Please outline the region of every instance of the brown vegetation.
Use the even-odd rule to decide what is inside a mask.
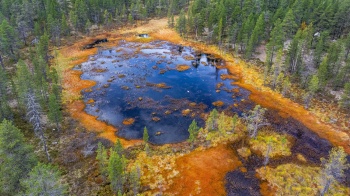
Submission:
[[[176,70],[180,72],[185,71],[191,68],[190,67],[189,65],[181,64],[176,66]]]

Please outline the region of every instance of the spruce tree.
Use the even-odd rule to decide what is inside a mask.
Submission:
[[[16,33],[13,27],[9,24],[7,20],[3,20],[0,26],[0,51],[1,53],[0,60],[2,64],[2,57],[5,55],[9,56],[10,58],[15,59],[17,58],[18,47],[19,47],[17,34]],[[2,66],[4,67],[3,63]]]
[[[345,171],[348,167],[349,169],[349,164],[347,164],[347,155],[342,147],[333,147],[329,155],[328,159],[321,158],[322,165],[322,169],[320,170],[320,174],[319,181],[321,186],[320,195],[323,196],[331,189],[334,187],[332,186],[335,181],[341,181],[345,174],[344,173],[344,169]]]
[[[19,97],[19,101],[20,105],[24,106],[26,96],[33,87],[33,82],[32,75],[29,70],[27,66],[24,62],[25,61],[20,60],[17,65],[17,68],[14,80],[15,81],[16,91]]]
[[[256,47],[264,36],[264,28],[265,24],[264,17],[264,13],[261,13],[256,23],[253,31],[251,36],[250,37],[246,51],[245,56],[245,58],[250,58],[252,54],[255,50]]]
[[[188,129],[189,135],[188,141],[189,141],[192,145],[195,140],[198,134],[199,127],[197,126],[197,122],[194,120],[193,120]]]
[[[143,139],[144,143],[148,143],[149,139],[149,135],[148,132],[147,127],[144,127],[143,135]]]
[[[181,10],[180,15],[176,23],[176,29],[179,33],[181,37],[182,36],[186,35],[187,31],[187,22],[185,14],[183,10]]]
[[[322,62],[318,70],[318,76],[320,88],[323,89],[327,84],[328,79],[329,75],[328,61],[328,57],[326,55],[322,61]]]
[[[291,38],[292,35],[294,35],[298,27],[297,23],[296,25],[296,20],[292,9],[289,9],[286,15],[283,20],[282,24],[284,33],[285,33],[286,37],[287,38]]]
[[[9,98],[8,97],[8,88],[10,85],[10,81],[9,83],[8,78],[5,70],[1,67],[0,68],[0,121],[1,123],[4,119],[8,119],[8,120],[12,119],[12,112],[10,107],[8,103]]]
[[[290,73],[295,74],[299,74],[302,62],[302,52],[301,54],[302,48],[302,31],[300,28],[294,37],[288,49],[288,53],[286,57],[286,63],[289,69],[288,69]]]
[[[270,68],[272,66],[274,57],[276,52],[282,48],[283,48],[284,38],[284,33],[282,23],[280,19],[276,19],[278,20],[274,23],[274,27],[270,35],[270,40],[266,47],[267,47],[267,56],[266,63],[268,68]]]
[[[97,152],[96,159],[98,162],[98,168],[102,176],[105,178],[108,176],[108,158],[107,151],[100,141],[98,144],[98,147],[96,151]]]
[[[61,173],[58,168],[48,164],[39,163],[38,165],[34,167],[30,173],[28,178],[21,181],[21,183],[25,188],[25,195],[42,195],[59,196],[66,195],[68,191],[68,187],[67,184],[63,184],[61,181]]]
[[[24,137],[20,130],[13,125],[10,121],[4,120],[0,125],[0,155],[1,159],[0,170],[0,195],[14,195],[23,189],[20,183],[20,180],[27,177],[28,174],[31,170],[37,163],[37,159],[31,146],[25,143]]]
[[[108,177],[111,183],[111,189],[116,193],[118,193],[120,191],[122,194],[124,191],[124,184],[126,181],[126,172],[125,174],[126,169],[127,161],[123,155],[122,156],[118,155],[118,153],[112,150],[110,153],[110,156],[108,164]]]
[[[349,82],[345,84],[344,91],[340,101],[340,106],[344,108],[350,108],[350,82]]]

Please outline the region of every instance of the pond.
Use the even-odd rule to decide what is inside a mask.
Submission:
[[[85,111],[101,120],[118,128],[118,136],[128,139],[138,139],[142,138],[144,127],[147,127],[150,136],[149,141],[154,144],[178,143],[188,139],[188,126],[194,118],[203,127],[205,114],[214,108],[232,113],[241,113],[241,109],[248,97],[250,92],[232,84],[234,81],[229,77],[228,72],[224,67],[225,62],[215,56],[195,51],[189,47],[185,47],[162,41],[156,41],[149,43],[137,43],[121,41],[118,46],[107,50],[99,50],[98,54],[90,57],[88,61],[75,68],[83,71],[81,78],[85,80],[93,80],[98,83],[90,89],[86,89],[83,93],[84,100],[87,105]]]
[[[189,137],[188,126],[194,118],[202,128],[208,112],[215,108],[228,114],[240,114],[251,109],[255,104],[248,99],[250,92],[233,84],[233,79],[225,68],[225,62],[216,56],[164,41],[156,41],[148,43],[138,43],[122,41],[116,47],[109,49],[100,49],[98,54],[89,57],[88,61],[74,68],[82,71],[81,79],[96,81],[96,85],[83,91],[83,98],[86,105],[85,111],[101,120],[118,128],[117,136],[129,139],[138,139],[142,138],[144,126],[148,128],[150,137],[149,142],[159,145],[184,141]],[[282,134],[288,134],[294,138],[294,143],[292,149],[292,156],[271,160],[269,165],[274,166],[290,162],[300,164],[296,158],[298,154],[303,155],[311,165],[320,165],[320,157],[326,157],[332,146],[327,140],[323,139],[293,118],[282,118],[276,111],[268,110],[266,116],[274,130]],[[240,160],[247,169],[247,174],[237,170],[227,173],[226,178],[226,190],[229,195],[259,195],[259,182],[256,178],[256,169],[262,166],[263,158],[255,155],[246,160]],[[343,182],[348,186],[350,185],[350,170],[345,170],[346,177]],[[241,144],[231,144],[234,149],[240,148]]]

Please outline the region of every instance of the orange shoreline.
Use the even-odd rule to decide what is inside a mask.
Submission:
[[[63,89],[64,89],[63,97],[66,109],[74,119],[77,119],[87,130],[96,132],[102,137],[108,139],[114,142],[118,139],[115,134],[118,130],[114,127],[96,119],[98,118],[84,112],[85,105],[81,98],[81,90],[95,86],[95,81],[80,80],[81,72],[72,70],[73,67],[88,60],[89,56],[96,53],[97,49],[83,50],[79,50],[83,45],[88,43],[95,39],[107,37],[111,41],[102,45],[108,47],[116,46],[117,42],[122,39],[130,41],[143,41],[131,36],[125,37],[118,36],[115,32],[115,34],[103,34],[93,38],[88,38],[60,50],[62,56],[61,59],[68,62],[62,68]],[[196,178],[204,179],[200,186],[203,195],[209,193],[205,195],[225,195],[224,177],[228,171],[232,171],[241,165],[236,162],[238,158],[230,147],[221,145],[223,146],[216,147],[201,151],[195,151],[176,160],[177,168],[180,172],[182,177],[177,178],[174,184],[178,187],[172,187],[166,192],[186,194],[191,193],[196,185],[195,183],[196,175],[201,175]],[[312,114],[301,106],[282,96],[277,93],[268,91],[259,91],[253,85],[245,83],[242,71],[243,67],[239,62],[230,55],[220,55],[227,63],[227,68],[238,80],[234,84],[251,91],[250,99],[256,103],[264,107],[274,109],[285,116],[290,116],[301,122],[307,127],[319,135],[319,136],[328,140],[334,145],[343,146],[346,152],[350,154],[349,137],[345,132],[337,131],[331,125],[321,122]],[[145,41],[159,40],[163,40],[192,47],[196,49],[214,54],[219,54],[218,49],[215,47],[183,40],[178,34],[167,28],[150,27],[148,31],[152,38]],[[124,147],[128,147],[141,143],[141,140],[126,140],[119,137]],[[137,32],[144,32],[139,26]],[[121,30],[125,33],[130,33],[130,30]],[[198,165],[202,160],[204,164]],[[221,167],[215,167],[217,163]],[[207,171],[211,169],[216,172]]]

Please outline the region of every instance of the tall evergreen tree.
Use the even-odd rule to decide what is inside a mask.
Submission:
[[[282,24],[284,33],[285,33],[286,37],[287,38],[291,38],[295,33],[298,27],[298,26],[295,21],[296,21],[294,14],[292,9],[289,9],[286,15],[283,20]]]
[[[262,39],[263,37],[265,24],[264,17],[264,13],[261,13],[255,25],[254,29],[250,38],[249,41],[245,55],[246,55],[246,58],[250,58],[252,54],[255,50],[256,47]]]
[[[10,83],[8,80],[8,78],[5,70],[1,67],[0,68],[0,121],[1,123],[4,119],[8,119],[8,120],[12,119],[12,112],[10,106],[9,108],[8,99],[9,101],[8,95],[8,91],[10,84]]]
[[[340,101],[340,106],[344,108],[350,108],[350,82],[349,82],[345,84],[344,91]]]
[[[143,137],[143,141],[146,143],[148,143],[149,139],[148,129],[145,127],[144,126]]]
[[[176,28],[180,35],[181,36],[185,36],[187,32],[186,26],[187,22],[187,20],[185,14],[183,10],[181,10],[180,15],[178,19],[176,24]]]
[[[266,63],[269,68],[270,68],[273,63],[273,61],[276,51],[280,50],[279,49],[283,48],[284,38],[284,33],[282,23],[280,19],[277,19],[277,20],[274,25],[274,27],[270,35],[270,40],[266,47],[267,47],[267,56]]]
[[[126,165],[126,161],[127,161],[123,155],[122,156],[118,155],[119,154],[114,151],[111,151],[108,165],[108,177],[111,183],[111,189],[116,193],[120,192],[123,193],[124,191],[124,184],[126,181],[126,175],[125,171]]]
[[[328,59],[327,55],[323,60],[320,66],[318,71],[318,75],[320,86],[321,90],[322,89],[326,86],[329,76]]]
[[[67,184],[63,184],[61,181],[61,174],[57,167],[48,164],[48,165],[40,163],[36,166],[35,166],[29,174],[29,178],[22,180],[21,184],[25,187],[25,195],[39,195],[60,196],[67,195],[68,188]]]
[[[193,120],[188,129],[189,135],[189,136],[188,140],[191,144],[192,145],[196,138],[198,134],[199,127],[197,126],[197,122],[194,120]]]
[[[23,189],[20,183],[20,179],[26,178],[31,169],[37,164],[37,160],[33,152],[33,148],[29,145],[25,143],[24,137],[20,130],[14,126],[10,121],[4,120],[0,125],[0,155],[1,159],[0,170],[0,194],[5,196],[14,195]]]
[[[0,62],[3,68],[4,68],[3,60],[3,56],[8,56],[14,59],[18,56],[17,55],[18,47],[19,47],[17,35],[13,27],[9,24],[7,20],[3,20],[0,26]]]

